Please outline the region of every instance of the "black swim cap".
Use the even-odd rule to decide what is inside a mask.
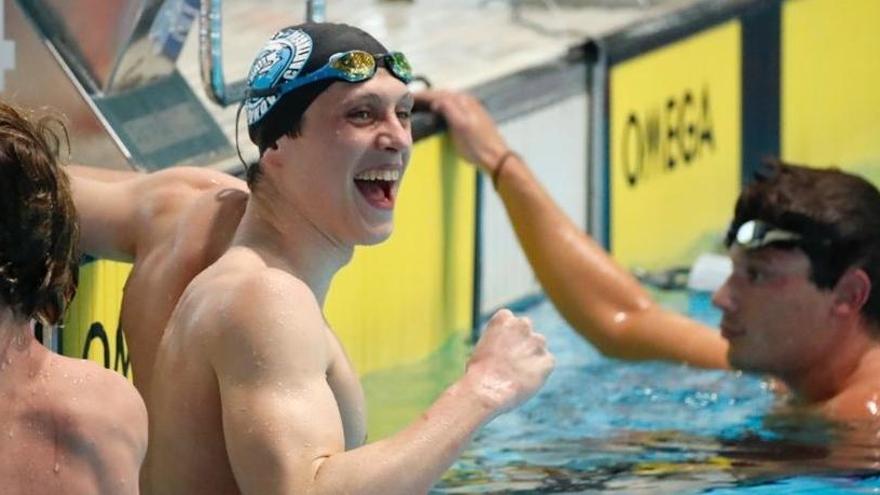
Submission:
[[[333,54],[353,50],[362,50],[373,54],[387,53],[387,49],[369,34],[355,27],[343,24],[325,23],[306,23],[285,28],[276,33],[258,53],[250,69],[247,81],[249,91],[270,89],[301,76],[305,76],[323,67]],[[277,96],[249,97],[245,101],[250,139],[263,151],[298,123],[311,103],[336,80],[326,79],[314,82]]]

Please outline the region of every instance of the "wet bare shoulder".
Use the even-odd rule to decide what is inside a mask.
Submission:
[[[142,212],[149,217],[155,217],[171,211],[175,211],[188,204],[206,192],[213,193],[225,190],[247,192],[246,184],[241,180],[223,173],[216,171],[192,167],[175,167],[145,176],[138,187],[150,193],[144,195],[144,200]]]
[[[209,189],[222,189],[229,188],[247,191],[247,187],[244,181],[225,173],[214,170],[198,167],[172,167],[149,175],[151,181],[157,185],[182,185],[192,189],[204,190]]]
[[[852,387],[817,407],[820,412],[830,419],[843,421],[862,420],[874,420],[880,416],[880,383],[871,383]]]
[[[228,277],[222,284],[223,295],[216,300],[215,309],[211,316],[215,330],[205,343],[207,352],[214,360],[226,360],[230,354],[240,355],[249,354],[265,364],[295,360],[303,354],[308,354],[308,361],[327,362],[328,350],[325,323],[318,303],[309,287],[295,277],[282,271],[265,267]],[[249,366],[254,360],[242,364]]]
[[[147,414],[143,401],[131,383],[117,373],[103,368],[92,362],[56,356],[46,375],[56,382],[55,392],[58,398],[54,410],[45,412],[41,420],[54,429],[56,441],[72,465],[88,466],[101,488],[101,493],[136,493],[139,466],[144,458],[147,442]]]
[[[90,424],[107,424],[127,438],[134,450],[138,450],[143,454],[146,444],[147,415],[143,400],[134,387],[126,378],[91,361],[56,356],[53,358],[61,361],[53,375],[59,381],[59,385],[63,390],[61,394],[68,397],[72,415],[78,415],[83,422]]]

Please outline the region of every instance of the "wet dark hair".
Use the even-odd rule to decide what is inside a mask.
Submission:
[[[291,95],[281,99],[273,108],[270,116],[265,117],[261,123],[250,130],[252,140],[258,147],[261,159],[267,149],[274,148],[277,140],[283,136],[294,138],[300,136],[305,112],[314,100],[335,81],[331,80],[326,80],[313,83],[298,89]],[[258,161],[246,167],[246,180],[249,187],[253,189],[261,174],[261,165]]]
[[[0,301],[21,316],[52,324],[59,322],[76,291],[78,267],[78,226],[67,175],[60,167],[57,160],[61,140],[52,127],[57,127],[66,140],[68,132],[57,118],[44,118],[31,122],[13,107],[0,102]]]
[[[865,271],[872,283],[868,300],[862,310],[863,316],[876,327],[880,338],[880,191],[868,181],[858,176],[834,168],[820,169],[786,163],[778,160],[767,160],[762,168],[755,175],[755,179],[739,196],[726,242],[729,248],[740,225],[750,220],[762,220],[783,229],[799,233],[804,239],[789,245],[801,249],[809,259],[811,267],[810,280],[821,289],[831,289],[848,269],[856,267]]]

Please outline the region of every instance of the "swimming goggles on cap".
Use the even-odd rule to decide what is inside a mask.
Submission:
[[[272,96],[282,96],[300,87],[319,81],[329,79],[337,79],[349,82],[362,82],[374,76],[379,66],[384,66],[397,78],[406,84],[413,80],[412,68],[402,52],[393,52],[382,54],[373,54],[358,49],[334,54],[329,59],[328,63],[316,71],[301,77],[297,77],[282,84],[274,87],[263,89],[249,89],[247,97],[256,98]]]
[[[735,234],[732,240],[747,250],[755,249],[778,243],[795,243],[803,240],[803,236],[797,233],[791,231],[780,229],[773,225],[760,220],[750,220],[740,225]]]

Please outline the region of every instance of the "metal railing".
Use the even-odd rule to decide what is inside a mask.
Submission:
[[[222,54],[222,0],[203,0],[201,4],[199,23],[199,39],[200,69],[203,86],[206,93],[211,100],[220,105],[225,106],[240,102],[244,98],[246,89],[246,79],[227,84],[224,77]],[[306,19],[311,22],[323,22],[326,17],[326,2],[322,0],[308,0],[306,7]]]

